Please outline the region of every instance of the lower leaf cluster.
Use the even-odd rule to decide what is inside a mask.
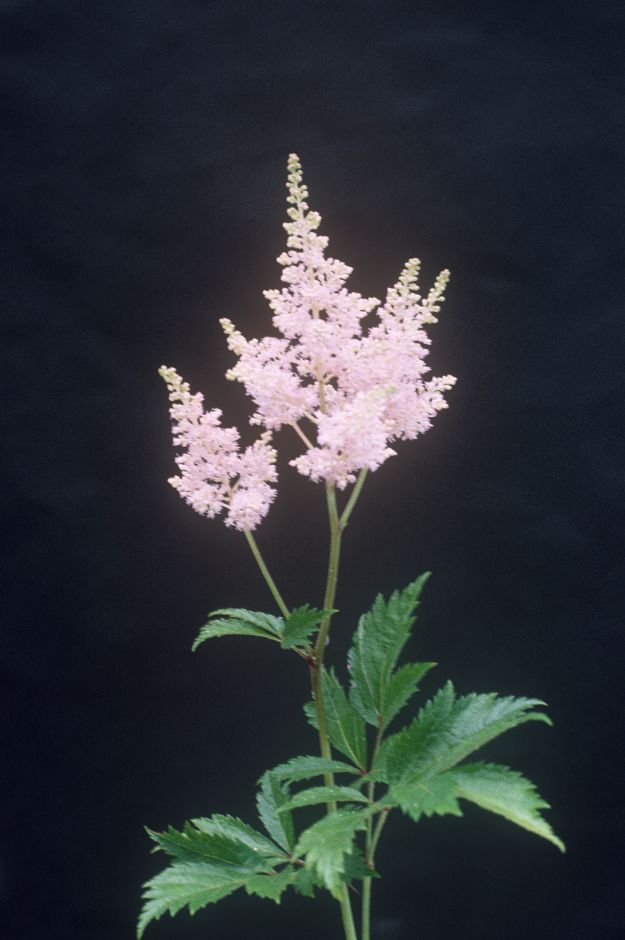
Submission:
[[[259,832],[236,817],[218,815],[186,822],[181,831],[170,827],[164,832],[147,831],[157,848],[171,857],[170,865],[144,885],[144,904],[138,926],[138,937],[142,936],[147,924],[168,911],[172,916],[186,906],[191,914],[241,888],[251,894],[277,901],[290,885],[300,894],[313,897],[315,887],[327,888],[335,894],[343,881],[367,875],[365,865],[355,852],[354,833],[366,826],[366,811],[353,809],[337,811],[320,819],[295,839],[291,809],[296,806],[311,805],[330,799],[368,801],[353,787],[311,787],[298,794],[290,794],[290,774],[296,780],[332,771],[355,774],[354,768],[337,761],[302,756],[263,775],[257,801],[259,815],[268,835]]]
[[[414,612],[426,577],[422,577],[386,601],[378,596],[370,612],[361,618],[348,659],[351,684],[346,689],[333,671],[322,669],[321,682],[326,727],[331,744],[346,760],[309,756],[296,757],[263,774],[256,805],[264,833],[231,816],[216,815],[187,822],[181,830],[148,831],[157,849],[171,857],[167,868],[146,883],[138,931],[140,938],[148,923],[168,911],[172,916],[186,906],[191,913],[242,888],[250,893],[278,902],[288,887],[305,896],[313,896],[316,888],[326,889],[338,898],[346,883],[377,876],[372,858],[382,825],[391,810],[398,809],[416,822],[424,815],[463,815],[460,801],[465,800],[503,817],[565,850],[563,844],[540,813],[548,806],[525,776],[504,766],[485,762],[463,763],[467,757],[501,734],[528,721],[549,722],[538,699],[503,697],[493,693],[457,696],[450,682],[432,697],[406,727],[386,737],[389,725],[418,689],[418,683],[434,663],[397,664],[414,620]],[[241,610],[218,611],[198,641],[223,633],[273,634],[284,648],[304,647],[315,624],[325,612],[301,607],[287,621]],[[326,814],[297,834],[292,811],[317,805],[325,806]],[[311,725],[318,725],[315,702],[304,707]],[[334,775],[348,778],[347,783],[335,783]],[[323,784],[308,782],[323,776]]]

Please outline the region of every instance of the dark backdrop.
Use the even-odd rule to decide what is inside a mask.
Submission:
[[[218,811],[253,817],[254,782],[265,768],[316,746],[302,716],[308,677],[293,658],[251,640],[218,640],[191,656],[190,643],[209,610],[226,605],[271,608],[242,536],[194,514],[165,483],[174,470],[164,388],[155,371],[162,362],[174,365],[233,423],[245,424],[244,392],[222,378],[230,361],[217,320],[227,314],[250,336],[266,332],[270,318],[260,290],[278,285],[287,153],[296,150],[334,255],[355,266],[351,289],[380,296],[410,255],[422,257],[426,284],[446,265],[454,275],[432,348],[433,372],[457,374],[458,384],[434,429],[371,476],[347,535],[332,655],[343,656],[355,618],[378,590],[388,591],[432,569],[410,655],[440,662],[424,691],[452,676],[459,689],[533,695],[547,700],[556,728],[530,724],[489,748],[488,757],[522,768],[554,806],[549,819],[568,845],[567,856],[501,820],[468,807],[464,818],[389,824],[379,861],[386,877],[375,885],[374,937],[388,940],[610,938],[623,936],[621,853],[625,834],[622,808],[623,502],[623,11],[617,2],[264,2],[5,0],[1,7],[6,165],[4,173],[3,368],[5,553],[3,678],[5,750],[1,857],[2,937],[44,940],[121,940],[132,937],[141,883],[160,868],[142,828]],[[326,556],[322,490],[290,471],[285,441],[279,497],[258,536],[290,602],[319,601]],[[190,919],[185,913],[148,928],[152,938],[245,937],[254,940],[340,936],[336,905],[289,897],[281,907],[239,893]]]

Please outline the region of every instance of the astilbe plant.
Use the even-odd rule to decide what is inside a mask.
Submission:
[[[289,156],[287,250],[279,256],[284,287],[264,292],[273,312],[274,335],[247,340],[227,318],[220,321],[237,361],[226,375],[242,384],[255,405],[251,423],[263,429],[254,444],[241,449],[237,429],[222,426],[220,410],[204,411],[202,394],[194,393],[172,367],[159,370],[168,387],[179,474],[169,481],[196,512],[212,518],[224,512],[226,524],[243,532],[280,613],[262,613],[233,607],[212,612],[192,648],[211,638],[235,634],[267,639],[306,661],[310,671],[312,699],[303,710],[318,734],[319,754],[296,756],[263,774],[258,791],[258,813],[264,832],[228,814],[194,818],[178,829],[147,833],[171,860],[166,868],[146,883],[138,930],[140,938],[149,922],[187,907],[191,913],[240,889],[278,902],[287,888],[312,898],[316,890],[327,890],[339,901],[345,940],[370,940],[370,904],[379,840],[388,816],[400,811],[416,822],[424,815],[461,815],[461,799],[477,804],[564,848],[539,811],[548,806],[523,775],[499,764],[466,761],[476,750],[507,730],[529,721],[549,722],[538,699],[482,694],[458,696],[448,682],[400,730],[389,734],[390,724],[410,701],[433,662],[398,664],[412,627],[427,573],[386,599],[379,595],[358,622],[347,661],[348,688],[323,661],[333,615],[342,538],[367,475],[394,454],[396,441],[411,440],[428,430],[436,413],[447,406],[444,395],[455,383],[454,376],[427,377],[428,325],[436,323],[449,275],[443,270],[426,296],[419,292],[419,260],[410,258],[383,303],[348,290],[344,285],[352,269],[326,255],[327,238],[317,233],[321,217],[309,208],[298,156]],[[266,565],[253,535],[272,505],[277,479],[273,435],[284,427],[297,434],[303,450],[290,464],[300,473],[325,486],[330,538],[327,583],[321,607],[288,607]],[[295,824],[294,810],[318,805],[321,818],[303,830]],[[358,934],[349,890],[361,903]],[[365,331],[363,321],[374,314],[376,323]]]

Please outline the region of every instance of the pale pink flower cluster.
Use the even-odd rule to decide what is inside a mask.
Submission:
[[[455,384],[454,376],[424,379],[430,368],[424,363],[430,341],[424,326],[436,322],[450,273],[442,271],[426,298],[420,295],[418,283],[419,260],[410,258],[382,306],[377,298],[365,298],[344,288],[352,268],[325,255],[329,239],[317,233],[321,216],[309,209],[298,156],[289,156],[287,250],[281,256],[283,289],[265,291],[279,336],[247,341],[228,319],[221,320],[230,348],[239,359],[227,376],[241,382],[256,405],[251,421],[272,430],[291,424],[308,444],[305,452],[290,462],[297,470],[315,480],[327,480],[341,488],[354,481],[359,470],[374,470],[396,452],[388,445],[396,439],[413,439],[428,429],[436,412],[448,406],[443,394]],[[365,332],[361,321],[377,308],[377,323]],[[300,428],[304,420],[312,425],[311,431]]]
[[[321,216],[309,209],[298,156],[291,154],[288,164],[287,250],[277,259],[282,268],[283,288],[265,291],[278,335],[247,340],[228,319],[220,320],[230,348],[238,359],[226,376],[242,383],[256,406],[250,422],[264,427],[267,433],[241,453],[237,429],[221,427],[219,410],[204,412],[202,395],[193,395],[174,369],[160,369],[169,387],[175,444],[187,450],[176,458],[181,475],[169,481],[195,510],[211,517],[226,509],[226,523],[248,532],[260,523],[275,496],[275,453],[266,435],[286,425],[294,428],[307,449],[290,463],[302,474],[345,488],[364,470],[374,470],[395,453],[390,444],[396,440],[413,439],[430,428],[434,414],[448,406],[443,395],[456,383],[453,375],[426,379],[429,368],[425,362],[430,342],[424,327],[436,322],[450,273],[443,270],[425,298],[418,286],[419,259],[409,259],[382,306],[377,298],[365,298],[344,286],[352,268],[325,254],[329,239],[317,233]],[[364,331],[363,320],[375,311],[376,323]]]
[[[239,433],[236,428],[224,428],[221,424],[221,412],[218,408],[205,412],[201,393],[191,394],[188,383],[184,382],[175,369],[162,366],[158,372],[166,382],[169,393],[174,445],[183,448],[185,452],[175,457],[181,475],[170,478],[169,482],[195,511],[212,518],[226,509],[226,524],[246,532],[256,528],[267,512],[275,496],[275,490],[270,484],[276,481],[275,450],[269,443],[267,434],[243,450],[239,449]]]

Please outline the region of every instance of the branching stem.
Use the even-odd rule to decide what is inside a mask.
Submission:
[[[359,473],[357,480],[351,493],[348,501],[340,518],[340,526],[343,531],[346,527],[359,496],[367,476],[368,470],[364,467]]]
[[[251,532],[246,530],[244,533],[249,546],[267,585],[278,607],[285,618],[290,617],[290,612],[281,595],[273,579],[261,554],[257,544]]]
[[[332,609],[335,600],[339,567],[342,533],[348,522],[365,480],[367,471],[362,469],[340,519],[337,506],[335,485],[331,483],[326,483],[326,496],[330,533],[330,546],[327,575],[323,606],[327,610]],[[329,613],[321,623],[313,653],[311,667],[311,683],[317,718],[321,756],[330,759],[332,755],[328,732],[323,698],[322,679],[323,660],[332,617]],[[278,607],[285,618],[289,617],[289,611],[270,573],[251,532],[245,531],[246,539],[267,585]],[[341,887],[339,900],[344,931],[346,940],[358,940],[347,885]],[[365,879],[363,898],[363,931],[365,923],[365,892],[370,897],[370,879]],[[334,784],[333,774],[326,774],[323,779],[328,787]],[[326,805],[329,813],[336,812],[336,802],[331,801]],[[305,438],[301,429],[293,425],[300,438]],[[371,825],[369,824],[367,843],[371,838]],[[368,918],[370,900],[366,909]]]
[[[299,425],[297,421],[294,421],[291,426],[303,442],[307,448],[312,448],[313,445],[307,436],[303,431]]]

